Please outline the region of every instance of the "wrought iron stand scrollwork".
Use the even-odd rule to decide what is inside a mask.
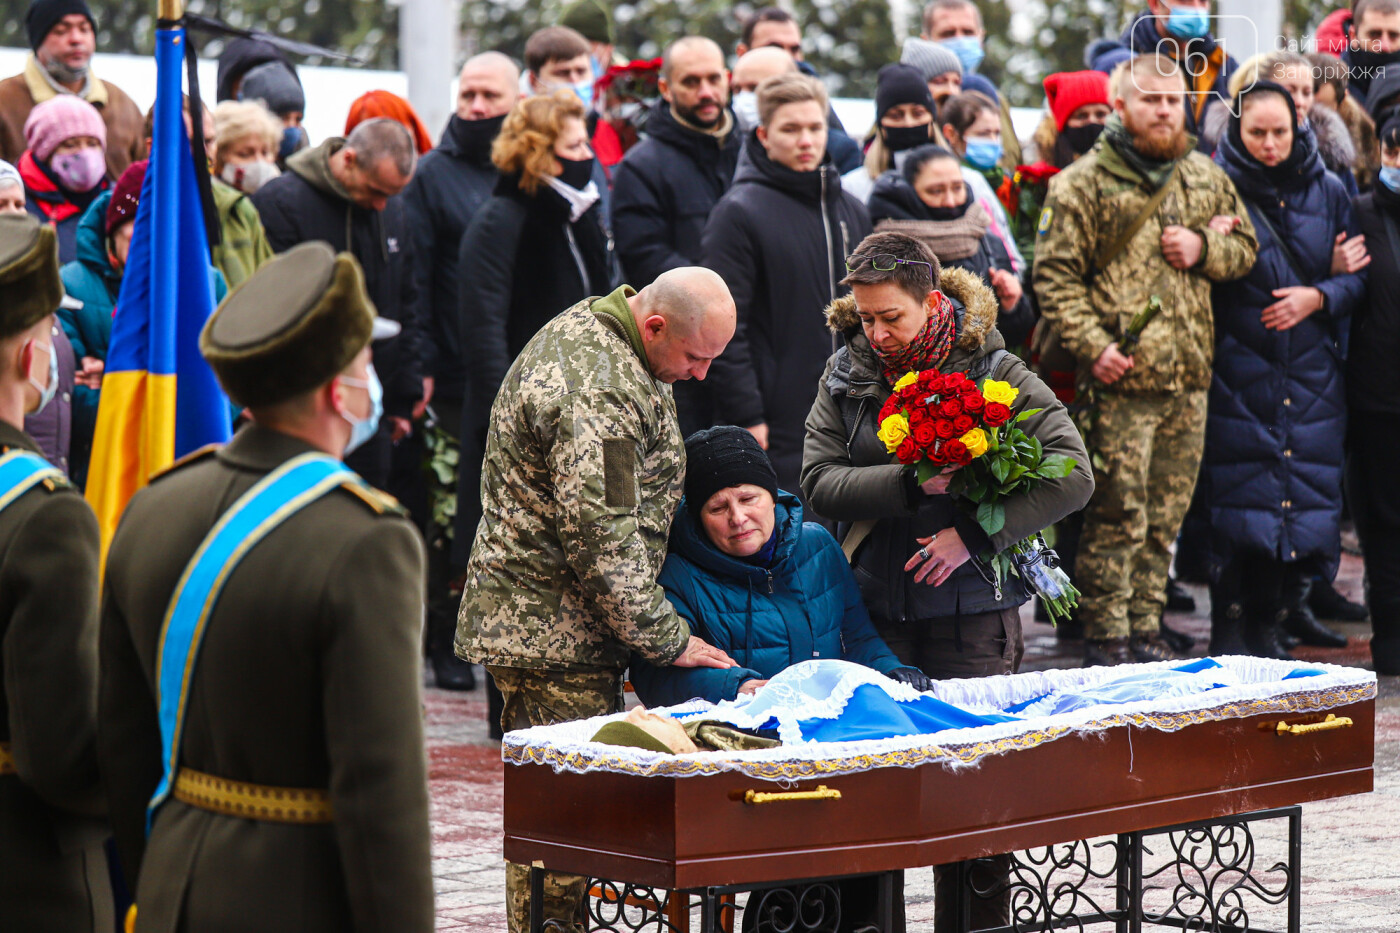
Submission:
[[[1270,933],[1251,922],[1251,907],[1286,904],[1286,933],[1300,933],[1301,807],[1293,806],[1124,834],[1093,845],[1082,840],[1012,854],[1010,873],[979,886],[971,868],[992,860],[961,863],[957,868],[962,895],[956,929],[978,933],[1043,933],[1065,929],[1083,931],[1090,925],[1113,923],[1116,933],[1140,933],[1146,927],[1168,927],[1203,933]],[[1265,868],[1258,864],[1252,825],[1262,820],[1288,820],[1287,858]],[[1009,924],[972,930],[969,920],[974,899],[989,900],[1010,899]],[[1086,886],[1113,878],[1109,891],[1088,892]],[[1156,859],[1159,851],[1164,863],[1146,868],[1144,855]],[[1110,892],[1115,902],[1111,908],[1099,901]]]
[[[1114,933],[1141,933],[1146,928],[1166,927],[1201,933],[1271,933],[1254,925],[1249,911],[1257,905],[1286,905],[1286,933],[1300,933],[1301,807],[1293,806],[1124,834],[1096,843],[1080,840],[1010,854],[1007,873],[1007,858],[974,860],[953,865],[960,893],[955,928],[968,933],[1047,933],[1113,923]],[[836,933],[842,917],[842,881],[862,877],[878,878],[876,926],[885,932],[893,928],[896,873],[809,879],[760,885],[746,884],[669,892],[615,881],[589,879],[583,925],[542,920],[544,870],[532,868],[530,929],[535,933],[582,933],[583,929],[621,933],[690,933],[691,911],[699,908],[699,933]],[[1287,859],[1263,867],[1255,844],[1253,824],[1287,819]],[[973,899],[1006,901],[1010,913],[1007,925],[971,929]],[[749,893],[740,924],[734,894]]]

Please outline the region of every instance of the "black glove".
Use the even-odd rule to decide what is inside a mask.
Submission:
[[[907,666],[894,669],[888,675],[892,680],[908,685],[919,692],[925,692],[932,689],[934,681],[927,675],[917,668]]]

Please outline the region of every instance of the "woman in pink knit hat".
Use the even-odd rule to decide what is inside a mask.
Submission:
[[[75,95],[63,94],[35,106],[26,121],[24,129],[27,148],[21,157],[18,167],[25,186],[27,211],[57,228],[61,263],[76,259],[76,232],[82,212],[109,186],[105,156],[106,128],[99,112],[89,103]]]

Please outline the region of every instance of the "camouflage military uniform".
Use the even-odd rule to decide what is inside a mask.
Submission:
[[[620,678],[633,650],[657,665],[669,664],[681,654],[691,633],[655,581],[665,557],[668,531],[684,485],[684,448],[669,387],[653,379],[626,297],[634,293],[625,287],[604,298],[586,300],[557,316],[529,342],[505,377],[491,413],[482,479],[483,515],[469,561],[456,638],[457,655],[487,665],[504,695],[503,730],[605,714],[617,709]],[[546,918],[577,920],[583,883],[575,876],[548,876],[546,882]],[[507,895],[512,933],[522,930],[528,913],[526,871],[522,866],[507,866]]]
[[[1134,366],[1112,386],[1095,386],[1098,409],[1086,439],[1095,467],[1096,488],[1087,510],[1077,569],[1087,636],[1100,640],[1156,631],[1164,604],[1170,545],[1189,505],[1202,454],[1207,390],[1211,379],[1214,345],[1210,284],[1246,275],[1255,260],[1258,245],[1245,208],[1227,175],[1204,156],[1191,152],[1178,163],[1173,189],[1108,267],[1100,270],[1099,260],[1145,207],[1156,190],[1104,140],[1051,180],[1035,251],[1034,286],[1043,314],[1056,329],[1065,348],[1076,356],[1081,379],[1153,294],[1162,300],[1162,312],[1148,325],[1134,354]],[[1201,259],[1191,270],[1176,270],[1163,259],[1160,243],[1164,227],[1182,224],[1205,238]],[[1206,227],[1215,215],[1239,217],[1242,222],[1227,236]]]

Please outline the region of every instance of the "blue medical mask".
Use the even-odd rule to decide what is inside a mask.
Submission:
[[[974,73],[986,55],[981,40],[974,36],[963,36],[944,40],[941,40],[939,44],[953,52],[961,64],[965,73]]]
[[[377,431],[383,412],[383,389],[374,367],[370,364],[367,368],[367,379],[363,380],[354,377],[340,376],[340,382],[344,385],[362,388],[368,392],[371,405],[370,415],[362,419],[356,419],[342,412],[341,416],[352,426],[351,436],[342,455],[347,456],[367,442]]]
[[[1169,14],[1167,24],[1167,31],[1172,35],[1179,38],[1188,39],[1200,38],[1208,34],[1209,17],[1207,9],[1198,7],[1168,6]]]
[[[278,153],[278,158],[284,161],[297,151],[304,139],[304,130],[300,127],[286,127],[283,131]]]
[[[593,100],[593,90],[594,84],[592,79],[588,79],[571,86],[583,103],[586,109],[591,107]]]
[[[32,376],[28,376],[28,381],[40,394],[40,400],[36,409],[28,414],[36,415],[43,411],[56,395],[59,381],[59,373],[57,357],[52,344],[34,340],[34,345],[45,350],[49,360],[47,385],[40,385]]]
[[[965,156],[966,161],[974,167],[984,171],[990,170],[996,166],[1002,157],[1003,153],[1003,147],[1001,141],[975,140],[967,140]]]
[[[1384,184],[1386,188],[1395,193],[1400,194],[1400,167],[1382,166],[1379,172],[1379,180]]]

